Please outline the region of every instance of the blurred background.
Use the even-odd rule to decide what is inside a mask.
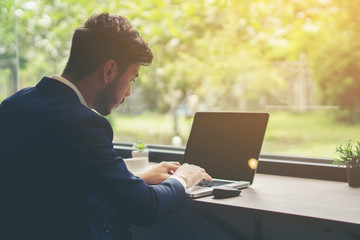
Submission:
[[[133,142],[139,139],[149,144],[185,146],[187,141],[194,113],[198,111],[246,111],[267,112],[271,114],[262,152],[272,154],[332,158],[338,145],[349,139],[360,140],[360,30],[360,4],[355,0],[207,0],[200,1],[168,0],[99,0],[95,1],[77,0],[0,0],[0,101],[21,88],[33,86],[44,76],[62,73],[69,53],[73,31],[83,23],[91,14],[105,11],[127,17],[148,42],[155,56],[152,66],[141,68],[140,77],[133,86],[131,97],[108,117],[114,128],[114,142]]]

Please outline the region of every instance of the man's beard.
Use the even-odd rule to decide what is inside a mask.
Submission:
[[[119,79],[115,79],[113,82],[100,91],[94,103],[94,109],[100,114],[104,116],[106,116],[110,114],[112,110],[113,109],[112,104],[116,102],[116,98],[115,87]],[[125,101],[123,99],[121,103]]]

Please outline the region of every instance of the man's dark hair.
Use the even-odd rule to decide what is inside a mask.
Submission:
[[[79,80],[91,74],[102,64],[111,59],[115,60],[121,69],[120,75],[127,69],[129,65],[134,64],[148,65],[152,62],[153,56],[151,51],[148,45],[140,34],[132,25],[128,19],[124,17],[107,13],[100,14],[92,15],[84,24],[83,26],[75,30],[72,40],[72,45],[68,62],[64,70],[64,74],[72,76],[74,80]]]

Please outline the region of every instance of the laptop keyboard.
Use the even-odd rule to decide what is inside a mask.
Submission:
[[[199,182],[196,186],[197,186],[214,187],[223,185],[227,184],[232,183],[232,181],[220,180],[206,181],[208,180],[203,180]]]

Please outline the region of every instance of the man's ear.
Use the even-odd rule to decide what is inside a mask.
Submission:
[[[103,80],[105,84],[108,83],[112,82],[117,77],[118,71],[117,63],[113,60],[109,60],[105,62],[103,66],[103,70],[102,74],[103,76]]]

